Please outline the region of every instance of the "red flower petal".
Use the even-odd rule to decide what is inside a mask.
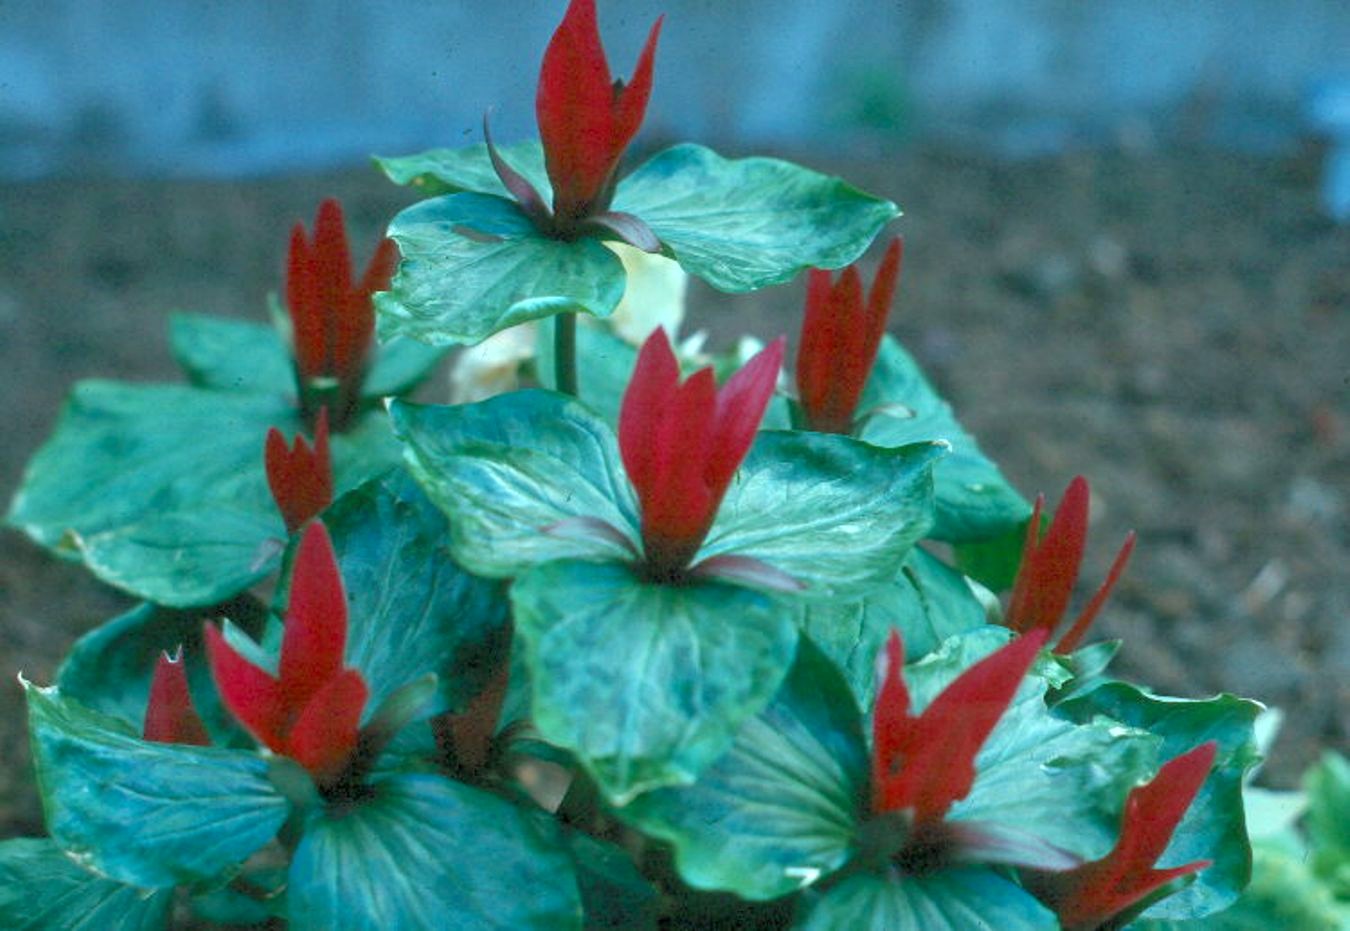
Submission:
[[[288,709],[297,710],[310,701],[311,697],[342,671],[347,634],[347,609],[344,589],[328,533],[322,522],[314,522],[307,528],[301,540],[295,559],[279,665],[280,682]]]
[[[217,690],[225,706],[258,741],[278,753],[284,752],[284,733],[286,725],[286,709],[280,683],[265,671],[255,666],[235,651],[216,627],[209,623],[204,626],[209,663]]]
[[[536,114],[545,153],[546,168],[554,190],[554,214],[565,221],[580,219],[597,207],[619,158],[642,121],[651,87],[653,60],[661,19],[654,25],[641,55],[630,88],[615,89],[599,34],[594,0],[573,0],[544,53],[536,100]]]
[[[285,753],[305,767],[321,786],[341,774],[357,745],[361,715],[369,694],[368,687],[356,669],[345,669],[322,684],[300,711],[288,735]]]
[[[1065,612],[1078,575],[1086,540],[1090,491],[1086,480],[1078,475],[1070,483],[1061,499],[1049,528],[1042,539],[1036,540],[1037,528],[1029,528],[1021,566],[1014,586],[1007,617],[1007,626],[1022,633],[1035,628],[1053,630]]]
[[[210,744],[210,738],[192,702],[180,648],[174,657],[162,652],[153,671],[143,729],[143,737],[148,741],[205,746]]]
[[[717,394],[710,457],[704,471],[704,477],[714,499],[714,510],[721,500],[733,476],[750,449],[776,386],[785,348],[785,338],[779,337],[758,353],[728,379]]]
[[[675,392],[679,382],[679,365],[664,329],[658,327],[643,344],[622,401],[618,429],[621,457],[630,480],[637,489],[650,486],[655,467],[653,459],[657,433],[660,428],[661,413],[669,399]]]
[[[968,795],[976,776],[974,761],[979,751],[1006,710],[1046,638],[1045,631],[1036,631],[1016,639],[967,669],[930,703],[918,719],[905,719],[899,757],[874,761],[874,769],[887,775],[874,790],[874,806],[879,812],[912,808],[916,826],[940,821],[952,804]]]
[[[287,305],[291,321],[293,350],[301,380],[317,377],[323,373],[325,359],[324,318],[320,297],[316,265],[302,224],[296,223],[291,232],[286,281]]]
[[[1121,831],[1115,847],[1106,857],[1064,872],[1045,874],[1032,880],[1033,889],[1057,911],[1062,926],[1069,931],[1091,931],[1173,880],[1209,866],[1208,860],[1162,869],[1153,868],[1166,849],[1181,820],[1207,779],[1217,753],[1217,743],[1210,741],[1166,763],[1150,782],[1132,789],[1127,798]]]
[[[288,448],[282,434],[274,427],[269,429],[265,446],[265,472],[274,501],[282,514],[288,533],[292,533],[327,507],[333,499],[333,483],[326,408],[321,407],[315,428],[315,443],[312,449],[301,436],[297,435],[293,448]]]

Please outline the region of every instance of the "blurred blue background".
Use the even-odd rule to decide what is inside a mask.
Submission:
[[[691,138],[734,151],[764,146],[828,150],[891,146],[900,139],[935,139],[1021,156],[1048,154],[1072,145],[1206,143],[1244,151],[1275,151],[1313,128],[1313,99],[1350,68],[1350,4],[1340,0],[864,0],[599,0],[601,25],[616,73],[627,76],[646,30],[657,15],[667,13],[647,131],[650,138]],[[349,164],[373,152],[393,154],[477,140],[482,112],[490,106],[503,141],[533,135],[533,91],[540,54],[565,5],[561,0],[418,0],[8,0],[0,5],[0,178],[19,179],[70,173],[236,176]],[[1330,119],[1350,124],[1344,101]]]

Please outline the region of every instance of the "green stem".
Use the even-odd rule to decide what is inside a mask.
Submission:
[[[555,390],[576,397],[578,393],[576,362],[576,313],[564,312],[555,317],[555,337],[554,350]]]

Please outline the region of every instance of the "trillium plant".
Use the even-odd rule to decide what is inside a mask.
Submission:
[[[1013,488],[886,328],[901,273],[901,242],[884,231],[898,209],[837,179],[773,158],[726,159],[699,145],[677,145],[630,169],[624,152],[639,131],[657,71],[659,20],[626,81],[613,78],[591,0],[572,0],[544,54],[535,106],[541,142],[482,144],[378,161],[385,174],[428,195],[396,216],[364,263],[349,245],[340,204],[330,199],[293,232],[271,324],[175,316],[170,340],[186,384],[80,383],[26,471],[7,522],[142,603],[80,637],[49,684],[24,680],[35,768],[49,836],[0,842],[0,913],[6,927],[42,929],[261,926],[303,929],[585,928],[1019,929],[1203,929],[1238,898],[1252,868],[1243,807],[1244,776],[1259,761],[1251,700],[1165,698],[1110,674],[1118,644],[1091,635],[1135,542],[1127,538],[1101,586],[1068,621],[1089,532],[1089,483],[1075,478],[1052,511]],[[804,329],[713,356],[677,332],[685,274],[742,293],[805,275]],[[426,376],[458,345],[456,385],[492,382],[472,403],[439,404]]]

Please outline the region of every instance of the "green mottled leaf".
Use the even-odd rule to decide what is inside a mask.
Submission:
[[[534,390],[499,396],[476,404],[449,407],[421,406],[396,402],[390,408],[395,430],[404,442],[409,469],[433,501],[450,516],[450,546],[455,559],[474,573],[490,577],[514,577],[534,564],[560,558],[631,558],[634,551],[617,538],[589,533],[576,519],[604,521],[630,542],[637,539],[637,506],[620,459],[613,430],[586,407],[560,394]]]
[[[936,516],[932,537],[954,543],[980,541],[1008,533],[1029,517],[1030,507],[978,447],[974,438],[961,427],[948,405],[931,386],[916,363],[892,336],[886,335],[858,409],[872,412],[861,429],[861,438],[881,446],[896,446],[923,440],[944,439],[952,445],[952,453],[934,468]]]
[[[1052,931],[1059,926],[1054,915],[1032,896],[998,873],[987,869],[967,868],[942,870],[925,876],[854,874],[809,902],[793,927],[805,931],[1019,931]]]
[[[1161,763],[1212,739],[1220,744],[1215,767],[1157,864],[1163,868],[1201,860],[1213,860],[1213,866],[1199,872],[1195,882],[1145,911],[1146,918],[1191,919],[1211,914],[1230,905],[1250,879],[1251,859],[1243,812],[1242,785],[1244,774],[1260,759],[1253,735],[1253,725],[1262,708],[1258,703],[1226,695],[1200,701],[1154,696],[1123,682],[1108,682],[1056,705],[1056,714],[1081,722],[1101,714],[1129,726],[1146,730],[1162,739],[1157,760]]]
[[[290,927],[296,931],[389,931],[439,931],[446,928],[550,931],[582,927],[581,906],[571,859],[561,836],[546,822],[485,791],[430,775],[402,774],[375,781],[370,797],[343,807],[315,811],[308,820],[291,864],[288,897]]]
[[[534,722],[542,737],[575,753],[609,797],[620,805],[645,790],[690,783],[730,745],[739,727],[767,703],[788,670],[797,637],[790,613],[764,594],[712,581],[678,587],[643,583],[626,564],[555,561],[538,566],[516,579],[511,591],[517,634],[523,645],[532,685]]]
[[[0,923],[11,931],[163,931],[167,926],[173,899],[172,890],[144,890],[102,877],[81,867],[50,840],[22,838],[0,842]]]
[[[862,706],[871,704],[874,688],[875,659],[893,628],[901,630],[908,658],[916,660],[931,652],[950,636],[986,625],[985,612],[963,576],[921,548],[912,549],[898,577],[856,598],[800,602],[800,624],[842,671]]]
[[[295,377],[289,352],[274,327],[249,321],[195,314],[175,314],[170,320],[170,339],[174,356],[194,385],[212,389],[295,396]],[[372,363],[362,385],[362,396],[369,399],[402,394],[410,390],[426,377],[445,354],[445,350],[409,340],[396,340],[374,348]]]
[[[752,557],[783,571],[805,585],[807,594],[835,597],[858,594],[894,578],[908,550],[929,530],[932,510],[932,464],[944,454],[943,445],[925,443],[897,449],[884,449],[842,436],[773,431],[760,434],[727,493],[712,528],[696,558],[700,560],[724,553]]]
[[[147,600],[175,607],[211,605],[237,594],[276,568],[286,530],[268,492],[263,466],[263,448],[268,427],[276,426],[289,436],[302,430],[295,410],[281,397],[170,385],[136,385],[88,380],[77,385],[51,438],[30,462],[7,519],[39,543],[64,555],[80,557],[99,579]],[[398,450],[382,416],[370,416],[352,432],[333,438],[335,481],[340,492],[397,462]]]
[[[510,196],[493,169],[485,144],[478,143],[455,149],[437,149],[402,157],[376,157],[375,161],[388,178],[396,184],[413,186],[430,195],[446,194],[467,191],[486,193],[502,197]],[[552,200],[551,187],[544,166],[542,147],[536,139],[497,148],[499,155],[534,186],[546,203]]]
[[[857,259],[885,224],[900,213],[894,204],[864,193],[841,180],[778,159],[764,158],[725,159],[703,146],[684,144],[662,151],[619,182],[612,209],[632,213],[643,219],[684,269],[723,291],[744,292],[787,281],[808,267],[839,268]]]
[[[336,549],[350,607],[347,663],[361,670],[372,692],[367,706],[374,709],[393,691],[429,672],[438,674],[438,697],[421,712],[427,715],[447,710],[460,711],[484,686],[491,671],[488,659],[506,635],[507,603],[500,585],[469,575],[451,559],[448,548],[449,529],[445,516],[401,469],[359,487],[337,502],[324,517]]]
[[[29,704],[29,721],[37,778],[47,824],[54,840],[81,863],[115,880],[149,889],[215,878],[244,860],[273,838],[289,813],[289,806],[268,780],[268,760],[253,752],[143,742],[124,721],[95,712],[61,696],[56,688],[40,688],[24,682]]]
[[[608,316],[622,297],[626,277],[620,259],[597,239],[585,238],[570,242],[544,237],[512,201],[484,193],[459,193],[428,199],[403,210],[392,221],[387,234],[398,243],[403,259],[389,291],[375,296],[381,340],[403,335],[435,346],[474,344],[507,327],[566,311]]]
[[[831,663],[808,640],[802,640],[790,674],[766,709],[740,726],[733,745],[692,786],[657,789],[638,798],[615,813],[645,833],[672,844],[681,877],[694,888],[725,890],[755,901],[790,894],[837,870],[855,855],[859,814],[867,799],[868,763],[858,710],[847,686]]]

